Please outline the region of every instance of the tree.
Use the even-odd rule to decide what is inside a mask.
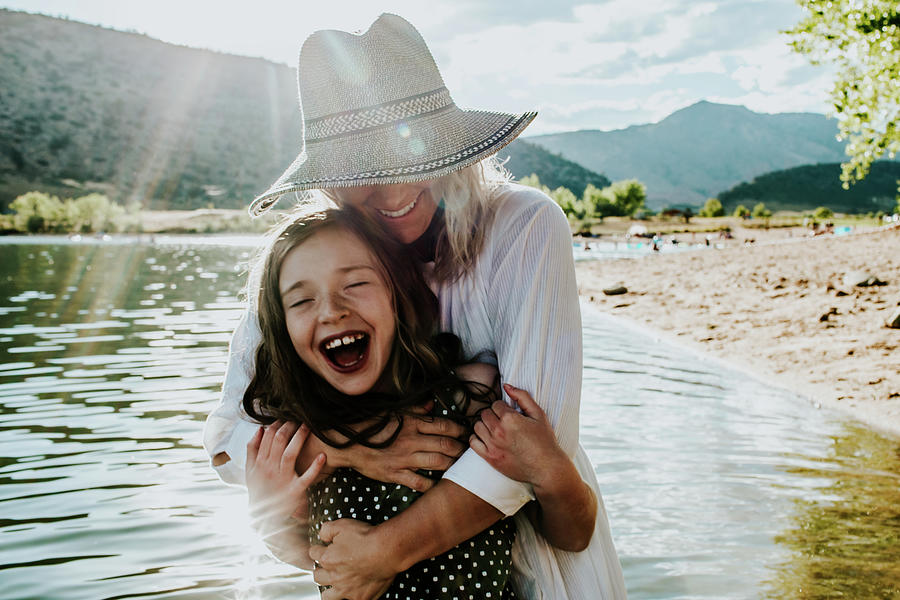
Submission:
[[[617,181],[601,190],[590,184],[586,187],[583,196],[583,202],[593,209],[594,214],[600,217],[615,216],[631,216],[642,207],[646,199],[646,187],[636,179]]]
[[[59,228],[64,215],[63,203],[55,196],[40,192],[34,191],[18,196],[9,206],[16,214],[13,221],[16,229],[20,231],[26,231],[33,233],[52,231]]]
[[[842,179],[845,188],[866,176],[873,161],[887,153],[892,159],[900,148],[900,7],[895,0],[797,0],[809,12],[802,21],[786,33],[792,37],[791,44],[796,51],[808,55],[813,64],[832,64],[838,68],[831,96],[838,122],[840,138],[848,140],[846,152],[850,160],[842,166]]]
[[[772,216],[772,212],[766,207],[764,203],[760,202],[753,207],[752,214],[753,218],[768,218]]]
[[[579,210],[579,201],[573,192],[567,188],[560,186],[548,194],[562,209],[567,216]]]
[[[524,177],[518,180],[518,183],[525,186],[532,187],[538,189],[549,191],[547,187],[542,185],[537,174],[533,173],[532,174]]]
[[[733,213],[733,217],[744,218],[748,218],[751,216],[751,212],[745,205],[739,204],[735,209]]]
[[[604,189],[610,190],[612,197],[612,202],[621,216],[632,216],[639,209],[643,206],[646,200],[646,187],[639,181],[635,179],[630,179],[616,182]]]
[[[70,211],[72,220],[69,224],[71,229],[84,232],[101,231],[109,228],[113,220],[124,213],[124,208],[110,201],[107,196],[95,193],[84,196],[74,200],[67,200],[65,204],[68,209],[71,205]]]
[[[813,214],[813,218],[818,220],[822,220],[829,219],[833,217],[833,212],[829,207],[821,206],[816,208]]]
[[[699,213],[699,217],[719,217],[724,216],[725,212],[721,202],[716,198],[708,198]]]

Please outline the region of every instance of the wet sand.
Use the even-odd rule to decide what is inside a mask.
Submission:
[[[900,307],[900,227],[868,233],[833,237],[769,239],[763,244],[654,255],[643,258],[577,263],[579,292],[602,310],[646,326],[681,344],[688,344],[829,408],[837,409],[879,431],[900,437],[900,329],[886,328],[885,321]],[[856,286],[843,283],[846,273],[863,270],[885,285]],[[626,294],[606,296],[603,289],[621,285],[628,289]]]

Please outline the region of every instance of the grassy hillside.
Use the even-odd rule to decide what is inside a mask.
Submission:
[[[783,210],[802,211],[811,210],[819,206],[826,206],[838,213],[864,213],[892,210],[896,205],[897,182],[900,178],[900,162],[875,162],[867,178],[844,191],[839,178],[841,172],[840,163],[808,165],[765,174],[743,183],[719,194],[718,197],[729,214],[739,203],[749,207],[758,202],[764,202],[769,209],[774,211]]]
[[[842,145],[835,140],[836,124],[821,115],[804,113],[760,114],[739,106],[701,102],[676,112],[658,123],[631,127],[615,131],[582,131],[533,137],[528,139],[615,180],[636,178],[647,184],[648,204],[653,207],[684,203],[698,205],[723,190],[764,173],[805,164],[841,161],[844,157]]]
[[[295,158],[300,149],[301,124],[296,95],[296,71],[290,67],[259,59],[235,56],[167,44],[143,36],[42,16],[0,9],[0,210],[25,191],[40,190],[63,196],[79,196],[91,191],[103,192],[122,204],[139,203],[144,207],[164,210],[205,207],[238,208],[266,189]],[[540,149],[517,144],[508,148],[509,167],[517,177],[537,172],[541,179],[575,189],[604,178]]]
[[[511,143],[498,153],[498,157],[502,159],[508,158],[505,164],[506,168],[517,178],[525,177],[533,173],[538,174],[541,183],[551,189],[555,189],[561,186],[569,189],[581,198],[586,185],[591,184],[598,188],[603,188],[611,184],[610,180],[605,176],[592,171],[579,164],[552,153],[542,147],[519,138]]]
[[[294,157],[300,128],[293,71],[287,67],[264,61],[169,45],[141,36],[52,18],[0,10],[3,35],[0,59],[0,190],[4,204],[27,188],[49,189],[76,194],[87,189],[107,192],[123,203],[134,201],[158,208],[194,208],[208,205],[240,206],[266,186]]]

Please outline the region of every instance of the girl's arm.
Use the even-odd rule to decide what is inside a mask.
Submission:
[[[554,546],[563,550],[580,551],[586,548],[593,532],[597,510],[597,499],[588,484],[583,481],[571,459],[562,451],[543,411],[527,392],[504,384],[505,391],[517,403],[521,413],[499,401],[481,413],[481,419],[475,426],[475,432],[470,439],[472,449],[500,472],[513,479],[532,484],[537,500],[536,504],[526,506],[528,515],[536,529]]]
[[[310,571],[315,566],[309,555],[307,490],[319,475],[325,463],[325,455],[319,454],[302,476],[297,474],[294,467],[297,457],[309,436],[309,430],[304,426],[298,427],[292,423],[276,422],[267,427],[261,427],[247,446],[246,479],[252,523],[271,552],[282,561]]]

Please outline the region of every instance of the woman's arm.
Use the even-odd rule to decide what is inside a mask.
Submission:
[[[582,551],[589,544],[597,513],[597,500],[589,485],[582,480],[573,462],[560,448],[544,413],[527,392],[504,384],[505,390],[523,412],[518,412],[503,402],[494,402],[491,408],[483,411],[470,440],[471,447],[497,470],[514,479],[532,484],[538,502],[525,507],[529,517],[537,530],[555,547],[570,551]]]

